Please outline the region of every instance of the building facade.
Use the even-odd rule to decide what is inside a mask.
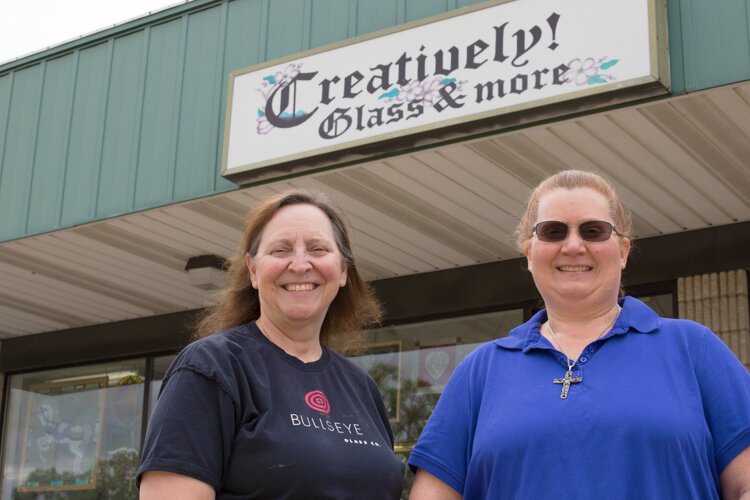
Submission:
[[[414,69],[421,53],[418,31],[437,30],[446,47],[440,63],[447,65],[453,46],[478,66],[484,42],[479,29],[471,44],[459,45],[457,31],[439,26],[511,6],[524,17],[545,1],[404,0],[194,0],[0,66],[0,371],[3,377],[1,498],[39,498],[57,494],[70,498],[136,498],[134,475],[146,423],[162,378],[176,352],[190,340],[189,322],[221,283],[220,263],[240,244],[243,215],[265,196],[297,186],[327,192],[350,218],[358,264],[383,301],[387,315],[381,328],[368,332],[368,349],[353,360],[371,373],[383,389],[397,440],[397,452],[406,457],[456,364],[478,344],[507,333],[540,307],[540,299],[511,236],[531,187],[551,173],[568,167],[595,171],[612,180],[634,217],[635,248],[624,276],[626,291],[644,299],[664,316],[687,317],[709,325],[750,367],[747,277],[750,260],[750,7],[746,1],[673,0],[641,2],[651,16],[653,59],[661,65],[658,78],[646,85],[622,86],[594,70],[613,66],[617,53],[602,53],[592,29],[618,21],[581,13],[541,18],[542,34],[565,46],[571,16],[582,40],[590,37],[591,52],[579,55],[577,68],[592,86],[568,98],[548,97],[501,110],[487,111],[300,152],[295,139],[270,148],[277,156],[231,173],[231,117],[242,75],[266,75],[303,61],[301,72],[334,51],[350,94],[358,94],[357,61],[371,70],[388,59],[374,44],[398,35],[414,44]],[[504,32],[521,65],[536,43],[532,23]],[[438,99],[463,84],[458,71],[439,82]],[[505,10],[488,24],[497,48]],[[534,79],[507,80],[509,94]],[[252,119],[252,127],[266,127],[261,111]],[[399,59],[389,60],[396,81]],[[400,96],[415,89],[404,80]],[[495,47],[496,61],[507,55]]]

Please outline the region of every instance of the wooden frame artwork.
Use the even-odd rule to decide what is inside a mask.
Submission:
[[[96,489],[99,456],[101,443],[100,435],[103,424],[104,400],[108,377],[91,377],[33,385],[29,387],[19,474],[19,493],[79,490]]]

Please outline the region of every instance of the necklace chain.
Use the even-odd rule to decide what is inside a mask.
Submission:
[[[570,373],[580,358],[580,356],[574,360],[570,357],[564,349],[557,335],[552,328],[549,319],[546,324],[547,328],[551,335],[557,348],[567,357],[568,371]],[[601,332],[592,342],[597,340],[605,335],[614,324],[622,308],[617,304],[615,314]]]

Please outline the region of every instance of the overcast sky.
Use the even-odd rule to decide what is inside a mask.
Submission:
[[[185,3],[185,0],[0,0],[0,64],[80,37],[147,14],[170,6]]]

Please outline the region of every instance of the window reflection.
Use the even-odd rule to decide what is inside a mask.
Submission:
[[[103,498],[136,499],[137,495],[134,479],[139,459],[142,422],[152,413],[165,374],[175,355],[152,357],[147,408],[143,408],[146,373],[146,359],[133,360],[14,375],[4,380],[9,386],[7,400],[2,403],[5,414],[1,499],[86,499]],[[395,449],[405,462],[447,382],[462,359],[483,343],[507,335],[510,330],[523,322],[523,310],[516,309],[497,312],[385,327],[367,332],[368,343],[363,351],[350,359],[373,377],[382,393],[395,436]],[[674,315],[672,293],[638,297],[666,318]],[[413,477],[407,468],[403,498],[408,497]]]
[[[162,383],[167,370],[177,355],[167,355],[164,356],[153,358],[152,371],[152,375],[149,384],[149,399],[147,411],[147,418],[150,418],[157,400]]]
[[[675,317],[675,313],[673,305],[674,298],[672,293],[668,293],[666,294],[644,296],[638,296],[638,299],[645,303],[656,312],[659,316],[664,317],[671,318]]]
[[[103,498],[136,499],[137,495],[134,482],[140,449],[145,359],[105,365],[98,365],[10,376],[5,429],[2,493],[2,499],[46,499],[50,498],[83,499]]]

